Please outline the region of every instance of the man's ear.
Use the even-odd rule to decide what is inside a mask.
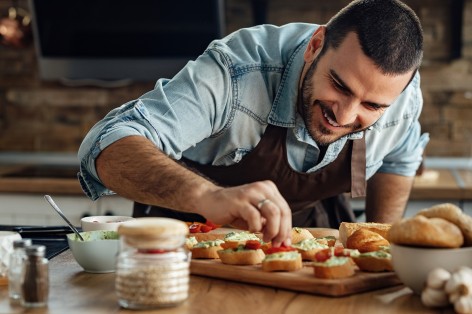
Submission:
[[[319,26],[315,32],[314,32],[306,49],[304,55],[304,61],[307,63],[311,63],[317,56],[323,47],[324,42],[325,38],[326,27],[324,26]]]

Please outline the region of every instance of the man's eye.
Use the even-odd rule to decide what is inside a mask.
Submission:
[[[346,88],[345,89],[343,85],[342,85],[332,78],[331,79],[332,84],[337,90],[341,90],[340,91],[345,93],[347,91]]]
[[[373,110],[379,110],[383,109],[383,107],[377,104],[373,103],[366,103],[366,106],[372,109]]]

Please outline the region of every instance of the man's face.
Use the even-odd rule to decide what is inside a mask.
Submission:
[[[313,51],[311,65],[302,82],[302,107],[304,120],[310,135],[320,145],[327,145],[348,134],[366,129],[379,119],[385,111],[401,93],[410,80],[413,71],[399,75],[384,75],[368,57],[363,53],[356,34],[351,32],[335,51],[332,47],[319,58],[317,51]],[[305,53],[305,60],[310,62]]]

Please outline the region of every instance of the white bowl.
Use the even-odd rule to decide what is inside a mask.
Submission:
[[[472,267],[472,247],[453,249],[415,247],[391,244],[392,263],[394,270],[399,278],[404,284],[412,289],[416,294],[421,294],[428,274],[433,269],[441,267],[451,272],[456,270],[459,266],[465,266]]]
[[[99,231],[80,232],[85,241],[81,241],[75,233],[69,234],[67,236],[68,243],[74,257],[77,262],[86,272],[95,273],[101,273],[114,272],[116,269],[116,260],[119,249],[119,244],[118,233],[115,231],[109,231],[97,230]]]
[[[83,231],[106,230],[110,230],[117,231],[118,227],[122,222],[135,219],[135,218],[128,216],[89,216],[81,219],[81,226]]]

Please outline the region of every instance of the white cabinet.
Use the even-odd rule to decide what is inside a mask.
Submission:
[[[39,225],[43,226],[60,225],[67,225],[45,200],[43,195],[39,194],[32,194],[0,193],[0,224],[11,225]],[[86,215],[100,215],[109,214],[131,216],[133,202],[118,196],[106,196],[94,202],[89,199],[85,196],[75,195],[66,196],[62,195],[56,196],[50,195],[63,212],[74,225],[80,226],[80,219]]]

